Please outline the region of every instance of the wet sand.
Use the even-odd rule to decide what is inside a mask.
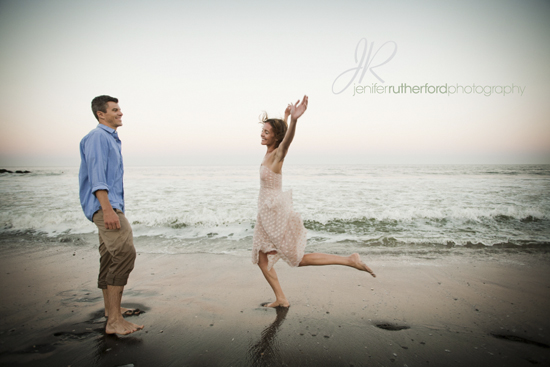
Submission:
[[[1,284],[0,364],[31,366],[286,366],[524,366],[550,365],[550,264],[548,254],[511,253],[487,254],[479,251],[431,258],[362,256],[375,271],[377,278],[350,268],[328,267],[290,268],[281,261],[275,266],[291,305],[289,310],[260,308],[260,303],[274,299],[257,266],[252,265],[248,257],[204,254],[140,254],[123,296],[123,306],[141,308],[145,313],[128,319],[145,326],[144,330],[128,336],[105,335],[101,292],[96,287],[98,256],[94,244],[67,245],[51,243],[46,250],[43,245],[4,249],[0,254]]]

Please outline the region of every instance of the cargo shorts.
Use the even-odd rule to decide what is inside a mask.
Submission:
[[[133,233],[129,222],[122,211],[118,209],[114,209],[119,218],[121,229],[106,229],[104,223],[103,212],[101,209],[93,215],[93,221],[98,228],[100,247],[99,245],[100,261],[100,268],[98,280],[98,288],[106,290],[108,285],[115,286],[123,286],[127,284],[129,273],[133,270],[136,257],[136,251],[133,242]]]

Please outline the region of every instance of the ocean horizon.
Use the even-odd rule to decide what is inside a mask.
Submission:
[[[419,254],[457,250],[529,251],[550,248],[550,165],[532,164],[466,164],[462,165],[452,164],[366,164],[362,165],[287,165],[283,171],[283,191],[292,190],[294,208],[301,216],[308,231],[308,252],[348,253]],[[237,166],[180,166],[126,167],[124,181],[125,187],[126,215],[132,224],[138,251],[152,253],[195,253],[246,254],[250,252],[256,216],[259,187],[259,165]],[[0,235],[2,246],[15,246],[23,239],[46,246],[53,240],[74,247],[85,242],[98,231],[84,216],[78,199],[78,167],[17,167],[32,172],[25,174],[0,173]]]

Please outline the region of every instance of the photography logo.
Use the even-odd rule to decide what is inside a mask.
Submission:
[[[509,85],[482,85],[474,83],[464,85],[457,83],[448,83],[435,85],[428,83],[420,85],[410,85],[406,83],[400,83],[396,85],[380,85],[379,83],[385,84],[385,80],[381,76],[381,71],[377,69],[391,61],[395,56],[397,52],[397,44],[392,41],[388,41],[376,48],[374,42],[368,43],[366,39],[362,38],[358,43],[355,50],[355,66],[346,70],[338,75],[332,83],[332,94],[340,94],[347,90],[353,83],[352,96],[360,95],[381,94],[433,94],[450,96],[456,94],[476,94],[488,97],[494,94],[504,96],[511,94],[516,94],[523,96],[526,87],[513,84]],[[362,85],[361,84],[367,72],[376,78],[378,82]]]
[[[368,71],[382,83],[385,81],[374,70],[391,61],[397,52],[397,44],[392,41],[388,41],[383,44],[373,53],[375,43],[371,42],[369,47],[366,39],[362,38],[358,43],[355,50],[355,60],[356,66],[345,71],[336,77],[332,85],[332,92],[335,94],[339,94],[345,91],[357,78],[359,75],[358,83],[361,83],[367,71]],[[379,60],[374,66],[373,63],[379,53],[384,47],[393,48],[393,50],[390,56],[384,60]],[[349,78],[349,81],[345,84],[343,88],[335,90],[335,85],[342,79],[344,84]]]

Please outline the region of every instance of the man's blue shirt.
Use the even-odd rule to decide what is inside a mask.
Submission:
[[[102,124],[98,124],[96,128],[89,133],[81,140],[80,145],[81,164],[79,173],[80,199],[81,205],[87,218],[92,221],[93,214],[101,208],[100,204],[94,193],[98,190],[108,190],[108,197],[113,209],[119,209],[124,212],[124,202],[123,175],[124,171],[121,150],[121,142],[115,130]]]

